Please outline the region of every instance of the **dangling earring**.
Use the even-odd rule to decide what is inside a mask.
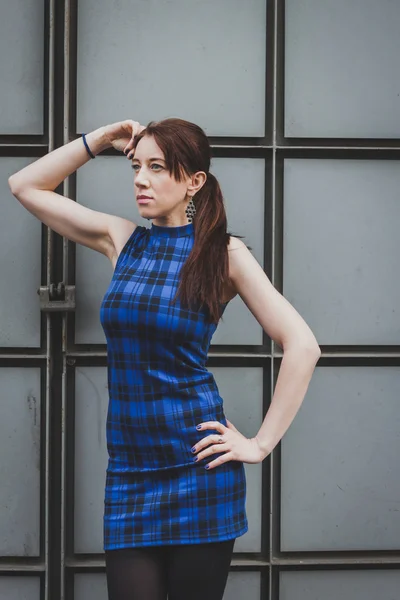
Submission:
[[[193,218],[196,214],[196,208],[193,199],[193,197],[190,197],[189,202],[185,210],[185,212],[190,223],[192,222]]]

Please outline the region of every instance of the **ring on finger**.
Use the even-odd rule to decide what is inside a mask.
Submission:
[[[218,436],[218,443],[224,443],[224,440],[222,435]]]

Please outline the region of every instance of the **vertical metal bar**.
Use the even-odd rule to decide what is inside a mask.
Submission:
[[[60,600],[64,600],[66,595],[65,585],[66,577],[65,571],[66,565],[66,484],[66,426],[66,381],[67,377],[66,370],[66,357],[64,352],[63,358],[62,371],[62,412],[61,453],[62,457],[61,464],[61,551],[60,596]],[[63,332],[63,343],[65,338],[65,329],[66,319],[64,315],[62,324]]]
[[[45,576],[44,591],[44,596],[45,600],[50,600],[49,546],[50,526],[50,444],[51,427],[50,425],[51,415],[51,392],[52,370],[52,322],[50,313],[46,313],[46,381],[45,404],[46,423],[45,426],[45,524],[44,547]],[[50,152],[55,149],[55,142],[54,93],[55,53],[55,0],[49,0],[49,39],[48,100],[48,148]],[[46,273],[46,284],[50,285],[52,277],[52,262],[54,235],[51,229],[47,227],[47,250]]]
[[[50,435],[51,431],[50,422],[51,392],[52,364],[51,356],[52,352],[51,317],[47,312],[46,319],[46,385],[45,408],[46,419],[45,430],[45,519],[44,553],[45,571],[45,600],[50,600],[49,567],[49,546],[50,524],[50,492],[49,488],[50,476]]]
[[[277,95],[277,31],[278,24],[277,22],[278,16],[278,8],[279,0],[274,0],[274,25],[273,29],[274,41],[273,80],[273,102],[272,111],[273,115],[272,136],[272,224],[272,261],[271,270],[272,282],[275,283],[276,271],[276,249],[275,245],[276,237],[276,162],[277,136],[277,104],[278,100]],[[274,351],[274,343],[272,340],[272,354]]]
[[[272,283],[275,284],[276,274],[276,168],[277,127],[277,55],[278,19],[279,0],[274,0],[274,15],[273,34],[274,38],[273,49],[273,76],[272,115],[272,183],[271,189],[272,197],[271,217],[272,221],[271,260],[271,275]],[[270,600],[273,598],[272,575],[272,561],[274,542],[274,532],[273,519],[275,518],[274,505],[274,496],[275,492],[274,487],[275,482],[274,473],[274,452],[272,452],[270,458],[270,497],[269,502],[270,506],[269,541],[269,567],[268,596]],[[276,348],[275,340],[271,340],[270,384],[271,388],[270,392],[272,398],[274,390],[274,359]]]
[[[61,441],[61,551],[60,558],[61,562],[60,585],[60,600],[65,600],[66,594],[66,531],[67,505],[66,501],[67,487],[67,433],[66,429],[67,419],[67,396],[66,392],[67,376],[67,365],[66,361],[67,345],[67,315],[64,313],[62,321],[62,351],[63,355],[62,370],[61,400],[62,406]],[[63,120],[63,144],[69,143],[70,127],[70,96],[71,56],[70,52],[71,34],[71,4],[70,0],[65,0],[64,11],[64,90],[63,99],[64,103]],[[64,237],[63,244],[63,280],[68,282],[68,240]],[[64,181],[64,193],[68,198],[70,194],[70,177]]]

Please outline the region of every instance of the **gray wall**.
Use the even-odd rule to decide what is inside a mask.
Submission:
[[[262,465],[247,465],[249,533],[237,540],[225,600],[336,600],[392,600],[400,586],[400,489],[397,461],[400,452],[398,391],[400,382],[400,287],[396,278],[399,243],[400,131],[399,43],[400,3],[389,0],[201,0],[56,0],[15,0],[0,7],[0,194],[2,203],[0,273],[0,597],[12,600],[65,599],[106,600],[102,531],[103,493],[106,461],[105,424],[107,406],[106,347],[99,321],[100,302],[112,274],[106,258],[52,236],[10,196],[6,177],[51,149],[103,124],[131,117],[142,122],[176,115],[199,123],[210,137],[214,150],[212,170],[221,182],[231,231],[243,236],[267,274],[310,325],[324,350],[302,408],[281,444]],[[225,403],[227,417],[248,437],[257,433],[268,406],[282,356],[239,297],[231,302],[214,336],[208,361]],[[134,208],[132,174],[126,160],[110,152],[89,163],[65,184],[64,193],[91,208],[118,214],[148,226]],[[41,285],[62,280],[76,287],[76,314],[41,314],[36,289]]]

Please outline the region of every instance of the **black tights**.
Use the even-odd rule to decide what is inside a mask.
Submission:
[[[235,540],[200,544],[131,548],[106,551],[106,571],[109,600],[167,600],[198,600],[222,600],[227,579]]]

